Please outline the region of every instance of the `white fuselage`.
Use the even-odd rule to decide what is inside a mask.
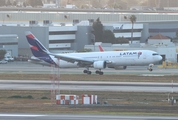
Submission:
[[[83,58],[87,60],[98,61],[111,61],[111,63],[107,65],[110,66],[133,66],[150,65],[148,64],[158,62],[163,59],[162,58],[162,57],[155,52],[154,51],[146,50],[136,50],[132,51],[112,51],[98,52],[80,53],[68,53],[67,56],[72,56],[79,57]],[[65,60],[59,60],[53,56],[51,56],[51,57],[59,67],[64,68],[69,68],[80,67],[77,64],[77,62],[73,63],[64,61]]]

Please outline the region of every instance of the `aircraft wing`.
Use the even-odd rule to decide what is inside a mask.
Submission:
[[[79,65],[84,66],[92,65],[95,61],[96,60],[89,60],[82,57],[73,56],[66,54],[57,54],[51,53],[48,51],[43,51],[50,55],[53,55],[55,57],[68,62],[75,63],[73,62],[78,62]],[[114,63],[111,61],[106,60],[106,63],[109,64]]]
[[[70,56],[66,54],[58,54],[48,53],[49,55],[53,55],[54,57],[59,58],[62,60],[73,63],[76,62],[87,65],[89,65],[93,64],[94,61],[92,60],[88,60],[84,58],[80,57],[72,56]]]

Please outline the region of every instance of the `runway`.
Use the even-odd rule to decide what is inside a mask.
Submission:
[[[53,67],[38,65],[39,64],[34,64],[26,62],[10,62],[7,64],[0,64],[0,73],[18,73],[22,74],[24,73],[29,74],[27,73],[40,74],[50,74],[53,69],[54,71],[54,68]],[[147,67],[149,66],[128,66],[126,70],[119,70],[111,69],[107,68],[102,70],[104,73],[105,74],[119,74],[117,75],[126,74],[138,75],[149,76],[156,76],[173,75],[178,75],[178,70],[176,69],[161,69],[156,66],[153,67],[153,71],[151,72],[147,70]],[[83,74],[83,70],[86,68],[71,68],[67,69],[61,68],[59,69],[55,68],[55,70],[59,70],[60,74]],[[94,75],[95,73],[95,69],[91,68],[90,69]]]
[[[178,83],[152,83],[136,82],[138,83],[132,82],[105,82],[87,81],[60,81],[60,83],[54,87],[59,88],[61,89],[59,90],[84,91],[82,90],[91,91],[109,91],[128,92],[173,92],[178,92]],[[52,88],[51,85],[51,81],[44,81],[26,80],[0,80],[0,89],[3,90],[44,90],[49,90]]]
[[[30,114],[0,114],[0,118],[3,120],[32,120],[32,119],[39,120],[177,120],[178,118],[178,117],[174,117],[156,116],[152,117],[148,116],[143,116],[139,117],[135,116],[121,116],[111,115],[113,116],[105,115],[66,115],[68,114],[64,115],[46,115]]]

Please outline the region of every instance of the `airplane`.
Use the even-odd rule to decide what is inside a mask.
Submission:
[[[150,71],[154,70],[152,68],[153,64],[162,60],[162,58],[157,52],[149,50],[142,50],[122,51],[115,51],[95,52],[76,53],[60,54],[56,54],[49,52],[37,38],[29,31],[28,31],[26,32],[25,32],[28,43],[29,43],[32,54],[39,59],[44,61],[50,64],[54,64],[58,67],[63,68],[79,68],[77,67],[87,68],[82,72],[85,73],[86,73],[90,75],[92,72],[88,69],[91,67],[92,67],[98,70],[95,71],[95,73],[101,75],[105,74],[100,70],[105,68],[110,65],[113,66],[134,66],[132,65],[138,66],[143,65],[147,65],[149,64],[148,70]]]
[[[27,61],[34,64],[39,64],[45,66],[52,66],[52,64],[39,59],[36,57],[33,56]],[[114,68],[116,70],[125,69],[128,67],[126,66],[119,66],[109,65],[106,67],[110,68]],[[104,52],[104,50],[101,45],[98,45],[99,49],[100,52]]]
[[[27,61],[34,64],[39,64],[45,66],[52,66],[52,64],[50,63],[44,62],[46,61],[41,60],[36,57],[33,56]],[[116,70],[126,69],[128,67],[126,66],[117,66],[109,65],[106,67],[110,68],[114,68]],[[100,52],[104,52],[104,50],[101,45],[98,45],[99,50]]]

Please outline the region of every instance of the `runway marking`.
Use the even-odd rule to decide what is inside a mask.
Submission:
[[[0,114],[0,117],[34,117],[47,116],[45,115],[30,115],[16,114]]]
[[[165,75],[157,74],[143,74],[141,75],[139,76],[163,76]]]

